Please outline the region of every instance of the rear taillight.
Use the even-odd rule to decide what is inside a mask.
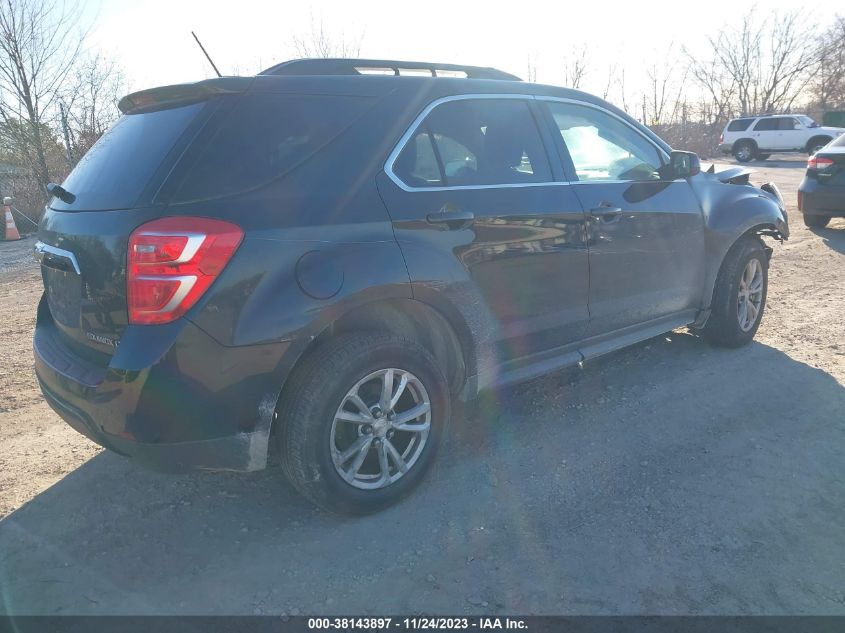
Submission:
[[[140,226],[130,235],[127,262],[127,297],[129,322],[133,324],[160,324],[170,322],[180,317],[195,304],[224,268],[242,241],[243,233],[241,228],[229,222],[201,217],[170,217],[153,221]]]
[[[724,133],[721,133],[720,136],[720,144],[724,143]]]
[[[817,155],[813,155],[808,159],[807,166],[808,169],[812,169],[821,170],[833,165],[834,161],[831,159],[823,157],[818,157]]]

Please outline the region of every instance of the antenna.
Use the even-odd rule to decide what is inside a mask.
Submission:
[[[222,77],[220,72],[203,46],[199,39],[193,31],[190,32],[194,38],[205,56],[206,57],[216,73],[218,77]]]

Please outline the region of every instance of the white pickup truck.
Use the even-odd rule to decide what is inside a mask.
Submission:
[[[844,132],[845,128],[838,128],[821,126],[808,116],[799,114],[793,115],[768,115],[736,118],[728,122],[721,136],[719,149],[725,154],[732,154],[740,162],[748,162],[754,160],[765,160],[773,153],[799,152],[811,155]]]

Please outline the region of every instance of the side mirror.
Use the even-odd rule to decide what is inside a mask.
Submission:
[[[669,175],[671,179],[686,178],[699,174],[701,170],[699,157],[694,152],[676,151],[671,152],[669,166]]]

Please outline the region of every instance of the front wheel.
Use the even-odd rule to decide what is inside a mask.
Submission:
[[[768,258],[762,242],[756,237],[743,237],[730,250],[724,260],[716,281],[711,309],[711,314],[703,330],[703,335],[713,344],[725,347],[739,347],[751,341],[759,327],[764,311],[767,294],[768,268]]]
[[[411,491],[421,480],[431,464],[451,414],[449,390],[445,376],[429,352],[413,340],[389,334],[354,333],[344,335],[321,346],[297,369],[280,402],[278,435],[283,469],[296,489],[312,502],[331,511],[353,514],[372,513],[394,503]]]

